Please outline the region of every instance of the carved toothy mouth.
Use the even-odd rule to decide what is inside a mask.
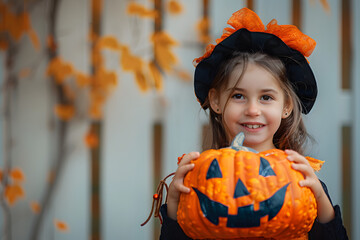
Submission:
[[[219,225],[219,217],[227,217],[227,227],[234,228],[241,228],[256,227],[260,226],[260,219],[263,217],[268,216],[268,221],[275,217],[281,209],[284,203],[285,196],[287,188],[290,183],[288,183],[280,189],[268,199],[263,201],[259,203],[259,210],[255,211],[253,204],[241,207],[238,207],[238,211],[237,215],[228,214],[228,207],[218,202],[212,200],[202,193],[197,189],[193,187],[198,197],[202,213],[212,224]]]

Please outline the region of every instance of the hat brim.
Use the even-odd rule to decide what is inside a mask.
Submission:
[[[209,57],[204,59],[196,66],[194,78],[194,82],[195,94],[202,106],[203,105],[207,97],[213,81],[218,71],[218,66],[225,60],[232,56],[234,52],[246,52],[250,53],[261,52],[279,58],[284,64],[286,69],[288,80],[291,82],[296,93],[299,98],[302,105],[302,112],[305,114],[309,113],[315,102],[317,95],[317,86],[315,77],[305,57],[300,52],[289,47],[279,38],[272,34],[261,32],[251,32],[244,28],[238,30],[218,44],[217,44]]]

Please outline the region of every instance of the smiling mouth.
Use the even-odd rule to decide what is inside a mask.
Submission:
[[[238,207],[238,212],[235,216],[228,213],[228,207],[218,202],[212,200],[204,194],[197,189],[193,187],[193,189],[196,193],[198,197],[200,205],[201,210],[203,214],[209,221],[215,225],[219,225],[219,218],[223,217],[227,218],[227,227],[234,228],[241,228],[256,227],[260,226],[260,219],[263,217],[268,216],[268,221],[275,217],[281,209],[284,203],[286,191],[290,183],[288,183],[281,188],[272,196],[270,198],[259,203],[260,207],[259,211],[255,209],[253,204],[241,207]]]
[[[240,124],[243,126],[247,128],[254,129],[260,128],[264,126],[265,125],[259,124]]]

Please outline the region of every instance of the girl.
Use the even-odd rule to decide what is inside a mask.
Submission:
[[[212,148],[221,148],[229,146],[233,138],[240,132],[244,132],[245,136],[244,146],[252,148],[260,152],[275,148],[286,150],[288,160],[292,162],[292,167],[304,175],[304,180],[299,182],[300,186],[309,187],[313,192],[317,202],[318,216],[309,234],[309,239],[348,239],[347,234],[342,222],[339,206],[333,206],[324,183],[318,180],[313,170],[304,156],[303,146],[308,137],[301,114],[307,114],[311,109],[316,99],[317,89],[315,78],[305,57],[310,55],[315,46],[315,41],[303,34],[295,26],[285,25],[277,25],[276,20],[271,21],[266,29],[257,15],[249,9],[244,8],[233,14],[228,22],[234,29],[226,28],[222,37],[218,41],[216,46],[210,45],[204,56],[194,60],[197,64],[195,72],[195,93],[204,110],[209,108],[213,139]],[[163,218],[163,222],[160,239],[189,239],[183,232],[176,221],[180,193],[187,194],[191,190],[183,185],[183,180],[187,172],[191,171],[195,164],[189,162],[199,157],[199,152],[191,152],[183,157],[169,187],[167,204],[163,205],[160,210]]]

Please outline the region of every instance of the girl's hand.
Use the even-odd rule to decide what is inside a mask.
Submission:
[[[167,202],[167,213],[169,217],[175,220],[177,219],[177,212],[180,195],[180,193],[188,193],[190,192],[190,188],[184,186],[183,181],[186,174],[194,168],[194,164],[189,162],[192,160],[196,159],[200,156],[200,152],[192,152],[190,153],[185,155],[180,162],[174,176],[172,181],[169,186]]]
[[[332,204],[330,202],[322,186],[313,169],[306,158],[295,151],[291,150],[285,150],[285,152],[288,156],[287,159],[292,162],[292,168],[302,173],[305,179],[298,182],[301,187],[309,187],[313,193],[317,202],[318,220],[322,223],[326,223],[332,220],[335,216]]]

